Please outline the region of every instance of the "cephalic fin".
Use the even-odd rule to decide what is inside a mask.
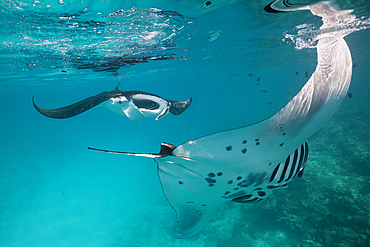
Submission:
[[[177,147],[173,145],[168,143],[163,142],[161,145],[161,148],[159,153],[136,153],[128,152],[114,151],[101,149],[89,147],[87,148],[90,150],[98,151],[103,152],[118,154],[122,154],[127,155],[144,157],[155,158],[163,157],[172,155],[172,151]]]
[[[173,150],[177,149],[175,148],[177,147],[173,145],[168,143],[163,142],[161,145],[160,152],[158,153],[140,153],[126,152],[116,151],[101,149],[96,148],[88,147],[89,150],[104,152],[117,154],[121,154],[126,155],[144,157],[153,158],[160,158],[170,156],[172,156],[180,158],[187,160],[192,160],[191,158],[179,155],[176,155],[172,154]]]

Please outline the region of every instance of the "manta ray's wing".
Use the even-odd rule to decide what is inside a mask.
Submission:
[[[169,101],[170,103],[170,107],[169,111],[174,115],[179,115],[185,111],[190,105],[192,102],[192,98],[187,99],[189,100],[181,101]]]
[[[56,109],[44,109],[36,105],[34,101],[34,97],[32,97],[32,102],[36,110],[43,115],[51,118],[62,119],[69,118],[80,114],[96,106],[113,97],[117,96],[117,94],[113,93],[115,91],[111,91],[109,92],[103,92],[97,95],[92,96],[71,105],[63,107]]]

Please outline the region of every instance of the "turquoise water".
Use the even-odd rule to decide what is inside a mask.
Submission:
[[[293,180],[286,189],[278,190],[266,199],[255,204],[228,203],[224,205],[201,232],[192,238],[181,240],[168,236],[162,227],[173,222],[175,214],[163,194],[155,163],[150,159],[101,153],[87,150],[87,146],[134,152],[158,153],[161,141],[178,145],[202,136],[254,123],[272,115],[293,98],[306,82],[317,64],[316,49],[310,40],[321,26],[321,19],[307,11],[274,14],[266,13],[263,9],[270,1],[213,1],[210,8],[205,7],[203,1],[144,1],[63,1],[2,1],[0,14],[1,32],[0,101],[1,105],[0,140],[0,246],[273,246],[368,246],[370,242],[369,139],[370,115],[369,30],[370,5],[365,1],[337,1],[338,9],[352,9],[356,19],[343,30],[353,30],[345,39],[351,51],[353,63],[352,82],[349,91],[353,97],[346,97],[338,111],[322,129],[309,139],[310,154],[303,178]],[[43,117],[32,106],[32,95],[39,106],[50,109],[67,105],[101,92],[113,90],[119,81],[121,90],[140,90],[153,93],[170,100],[183,100],[193,97],[193,104],[180,116],[168,115],[157,121],[150,119],[137,123],[103,108],[97,107],[71,119],[59,120]],[[298,43],[303,36],[303,49]]]

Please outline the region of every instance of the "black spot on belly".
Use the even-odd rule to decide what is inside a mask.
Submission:
[[[224,174],[222,172],[218,172],[217,175],[218,176],[222,176]]]
[[[177,182],[181,185],[183,185],[183,182],[181,181]]]
[[[260,141],[258,140],[260,139],[255,139],[256,142]]]
[[[237,180],[241,180],[242,178],[242,176],[238,176],[237,179]]]
[[[227,191],[223,194],[226,195],[227,195],[231,193],[230,191]]]
[[[206,204],[202,204],[204,205],[200,205],[202,206],[206,206]]]
[[[242,149],[241,153],[242,152],[244,155],[247,151],[247,150],[246,148]]]
[[[278,186],[274,186],[271,185],[267,186],[267,189],[275,189],[280,187],[280,185]]]
[[[283,133],[283,136],[287,135],[285,134],[287,133]]]
[[[247,142],[247,140],[243,140],[243,142],[241,143],[246,144]]]
[[[228,184],[232,184],[233,182],[233,180],[229,180],[228,183]]]
[[[266,192],[262,191],[258,191],[257,194],[260,196],[266,196]]]
[[[234,190],[238,190],[240,188],[234,188]]]
[[[193,201],[187,201],[189,202],[185,202],[188,203],[193,203]]]
[[[257,188],[252,191],[259,191],[263,189],[261,188]]]
[[[211,5],[213,3],[210,1],[208,1],[204,4],[207,6]]]
[[[247,202],[249,198],[253,196],[254,195],[246,195],[232,199],[232,201],[237,202],[243,203]]]
[[[231,151],[232,150],[232,146],[227,146],[226,149],[227,151]]]
[[[212,172],[207,175],[210,177],[215,177],[216,175]]]
[[[217,181],[217,180],[210,178],[205,178],[205,180],[209,183],[216,183]]]
[[[214,186],[213,182],[212,184],[209,184],[209,187],[213,187]]]
[[[282,143],[278,146],[281,147],[285,144],[283,143]]]
[[[260,142],[256,142],[256,145],[260,145]]]

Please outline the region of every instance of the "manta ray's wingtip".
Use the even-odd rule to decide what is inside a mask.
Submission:
[[[34,95],[32,95],[32,102],[35,107],[36,107],[36,105],[34,101]]]
[[[169,111],[174,115],[179,115],[185,111],[190,105],[192,102],[192,98],[191,96],[188,100],[182,101],[171,101],[170,100],[171,104]]]
[[[32,103],[35,109],[42,114],[39,109],[39,107],[35,104],[34,99],[34,95],[32,95]]]
[[[35,101],[34,100],[34,94],[32,97],[32,102],[35,109],[40,113],[45,116],[49,117],[47,113],[47,110],[45,110],[36,105]]]
[[[32,102],[35,109],[41,114],[45,116],[50,118],[61,119],[71,117],[64,114],[60,114],[60,109],[64,109],[62,108],[58,109],[54,109],[50,110],[44,109],[40,107],[37,105],[36,104],[34,100],[34,94],[32,97]]]

